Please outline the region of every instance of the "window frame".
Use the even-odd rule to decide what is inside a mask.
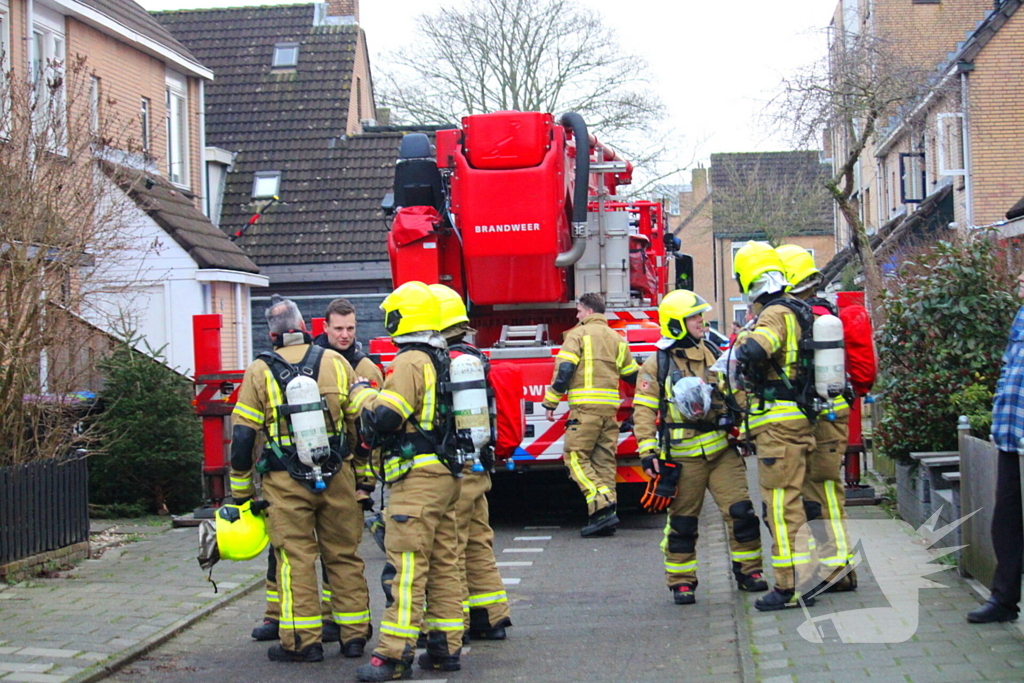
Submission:
[[[298,62],[299,50],[300,46],[298,42],[281,42],[274,45],[272,57],[271,68],[276,69],[290,69],[297,68]],[[279,62],[279,58],[289,50],[292,51],[293,56],[290,62],[284,63]]]
[[[927,195],[926,182],[926,156],[924,152],[917,152],[913,153],[899,153],[899,175],[900,199],[902,204],[918,203],[923,202]],[[907,178],[916,178],[919,184],[915,184],[918,191],[917,196],[909,196]],[[919,159],[918,168],[919,173],[914,173],[908,163],[908,159]],[[911,186],[911,190],[916,188]]]
[[[280,194],[282,172],[277,170],[269,171],[255,171],[253,178],[253,182],[251,198],[255,200],[266,199],[272,199]],[[276,180],[275,190],[272,194],[257,193],[260,182],[271,179]]]
[[[150,153],[151,141],[151,123],[152,109],[150,97],[141,97],[140,106],[140,145],[141,151],[145,154]]]
[[[938,146],[938,167],[940,176],[961,176],[966,175],[967,152],[966,147],[966,141],[963,128],[965,118],[962,112],[948,112],[936,114],[936,134]],[[949,150],[947,145],[950,129],[950,122],[956,122],[951,131],[955,131],[956,139],[960,147],[959,152],[961,163],[960,168],[949,168]]]
[[[165,121],[167,141],[167,178],[173,185],[189,189],[190,175],[190,151],[188,83],[184,76],[168,71],[166,81]],[[180,167],[180,173],[175,172],[176,165]]]

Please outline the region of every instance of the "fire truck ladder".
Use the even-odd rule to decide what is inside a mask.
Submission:
[[[548,338],[548,324],[541,323],[534,325],[503,325],[499,340],[496,344],[497,348],[516,347],[543,346]]]

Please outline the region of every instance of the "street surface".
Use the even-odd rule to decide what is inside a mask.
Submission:
[[[963,615],[982,600],[952,569],[930,577],[947,586],[920,591],[919,622],[912,637],[901,643],[844,644],[826,623],[823,643],[808,643],[796,631],[806,617],[800,610],[763,614],[753,609],[754,596],[737,592],[729,573],[724,528],[710,497],[706,502],[700,528],[698,604],[675,607],[663,582],[659,547],[665,517],[625,511],[616,537],[587,540],[577,534],[583,515],[582,497],[560,475],[539,478],[532,474],[499,484],[501,490],[493,497],[497,555],[510,597],[514,626],[505,642],[473,642],[465,649],[461,672],[441,674],[414,670],[420,681],[539,682],[587,681],[597,683],[629,681],[748,682],[893,681],[923,683],[1024,680],[1024,638],[1016,624],[968,626]],[[368,659],[342,659],[335,644],[326,646],[327,659],[321,664],[275,664],[266,659],[267,644],[253,642],[248,635],[264,609],[262,591],[254,591],[186,630],[108,679],[111,683],[218,681],[272,682],[354,680],[353,670]],[[843,610],[889,606],[866,565],[858,570],[861,586],[856,593],[825,595],[809,613],[816,617]],[[362,548],[370,583],[375,625],[382,614],[383,598],[376,580],[385,557],[367,537]],[[853,519],[884,519],[881,508],[848,508]],[[897,538],[888,555],[897,562],[904,552]]]

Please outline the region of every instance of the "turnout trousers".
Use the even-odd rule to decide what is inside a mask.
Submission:
[[[332,617],[340,627],[342,641],[370,637],[369,595],[364,575],[364,564],[357,551],[362,526],[352,521],[361,518],[361,509],[355,499],[353,467],[348,463],[329,481],[324,493],[313,493],[284,471],[267,472],[263,478],[263,495],[270,505],[267,511],[267,529],[277,560],[277,581],[280,603],[280,632],[282,647],[296,652],[320,640],[322,619],[321,598],[315,564],[320,557],[330,586],[336,587],[331,596]]]
[[[803,580],[810,564],[809,541],[805,527],[806,515],[801,496],[809,457],[815,446],[811,425],[805,417],[770,423],[753,438],[758,462],[758,476],[765,516],[773,538],[772,554],[775,588],[784,590],[796,588],[796,572],[801,571]]]
[[[681,467],[678,492],[669,507],[662,546],[665,556],[665,570],[668,587],[684,584],[697,586],[697,557],[698,521],[705,497],[705,492],[709,490],[724,519],[728,532],[731,559],[744,575],[762,571],[762,560],[759,521],[753,509],[746,483],[746,465],[734,448],[730,447],[715,454],[673,458]]]
[[[489,525],[489,509],[486,494],[491,488],[491,478],[488,472],[472,472],[467,468],[462,479],[462,490],[457,505],[459,569],[462,582],[463,609],[467,628],[486,629],[495,627],[504,620],[511,620],[507,594],[497,567],[493,547],[494,532]]]
[[[439,474],[412,470],[406,477],[391,485],[386,515],[385,543],[388,561],[396,570],[394,577],[387,581],[394,601],[386,610],[381,623],[379,643],[374,652],[381,657],[410,660],[423,622],[429,636],[443,633],[450,655],[460,651],[464,626],[462,603],[462,584],[459,575],[456,510],[461,490],[461,480],[447,473]],[[431,596],[424,616],[424,604],[427,591]]]
[[[266,600],[266,606],[264,618],[276,621],[280,621],[280,594],[277,582],[277,557],[274,548],[270,545],[268,556],[268,568],[265,582]],[[322,616],[324,621],[333,620],[332,599],[332,594],[326,572],[326,568],[321,562],[321,584]]]
[[[564,458],[569,476],[579,487],[586,499],[589,515],[616,503],[616,455],[618,443],[619,424],[614,417],[584,412],[571,408],[568,416],[564,445]]]
[[[845,485],[841,478],[841,470],[847,444],[849,413],[832,422],[820,417],[814,427],[815,446],[809,457],[802,492],[807,520],[811,525],[817,548],[817,565],[820,578],[825,579],[834,571],[845,566],[852,559],[852,555],[845,524]]]

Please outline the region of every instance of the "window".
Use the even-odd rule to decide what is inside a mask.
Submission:
[[[167,77],[166,102],[166,113],[168,177],[172,183],[184,186],[188,184],[188,116],[187,81],[183,76],[169,71]]]
[[[900,153],[900,191],[901,203],[918,203],[924,200],[926,193],[925,187],[926,183],[925,174],[925,155],[921,153]]]
[[[252,198],[271,198],[279,194],[281,174],[280,171],[260,171],[255,173],[252,194]]]
[[[45,134],[52,149],[63,149],[63,117],[57,118],[53,116],[63,111],[64,99],[64,35],[45,25],[36,25],[32,30],[31,61],[31,69],[33,81],[34,107],[33,119],[37,134]]]
[[[100,119],[101,114],[100,110],[101,104],[101,81],[99,77],[93,76],[91,78],[89,98],[90,110],[90,132],[94,135],[98,135],[100,131]]]
[[[147,153],[150,151],[150,114],[151,106],[149,98],[142,98],[140,106],[140,143],[142,152]]]
[[[939,113],[936,118],[938,143],[939,165],[939,174],[945,176],[966,175],[966,170],[963,129],[963,113]]]
[[[297,66],[297,60],[299,47],[298,43],[279,43],[274,46],[272,65],[273,68],[293,68]]]
[[[10,43],[9,36],[10,26],[9,11],[6,5],[0,5],[0,69],[5,75],[8,71],[10,62],[9,47]]]

